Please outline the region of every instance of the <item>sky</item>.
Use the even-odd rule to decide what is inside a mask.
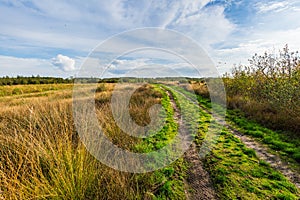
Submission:
[[[77,0],[0,0],[0,76],[29,76],[33,75],[63,77],[77,76],[79,70],[86,59],[97,46],[117,34],[128,31],[148,27],[155,27],[163,29],[172,30],[184,35],[197,43],[207,54],[212,59],[220,74],[230,72],[234,64],[248,65],[248,59],[256,53],[273,52],[283,48],[287,43],[292,51],[300,50],[300,1],[296,0],[159,0],[114,0],[110,1],[90,0],[85,1]],[[186,63],[182,60],[166,56],[158,52],[154,53],[139,53],[133,55],[119,56],[112,64],[109,76],[116,76],[120,74],[123,68],[130,69],[135,69],[142,66],[149,68],[154,65],[168,68],[186,68]],[[120,42],[118,45],[127,45]]]

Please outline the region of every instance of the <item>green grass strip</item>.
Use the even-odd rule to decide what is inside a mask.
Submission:
[[[186,176],[187,168],[187,164],[183,158],[178,158],[175,162],[164,168],[151,173],[146,174],[142,174],[137,176],[137,178],[141,183],[141,190],[148,188],[144,192],[152,199],[186,199],[185,190],[185,185],[184,180]],[[143,139],[143,141],[136,146],[136,150],[139,152],[147,153],[161,148],[168,144],[174,139],[178,132],[178,125],[176,121],[174,121],[174,111],[169,98],[165,91],[161,89],[158,85],[154,85],[154,89],[158,91],[162,94],[162,98],[161,103],[165,111],[166,115],[165,124],[161,130],[156,134],[150,137]]]
[[[299,192],[296,187],[279,172],[275,170],[265,162],[257,158],[255,151],[246,147],[240,140],[232,135],[227,129],[223,129],[214,149],[211,152],[205,159],[205,164],[206,168],[210,173],[217,192],[221,200],[222,199],[299,199]],[[210,122],[210,116],[206,114],[202,111],[200,126],[198,134],[198,140],[194,140],[200,147],[202,143],[209,126],[218,126],[218,125]],[[181,89],[180,93],[188,94],[188,92]],[[178,88],[172,86],[174,94]],[[204,105],[207,109],[210,107],[208,103]],[[201,103],[204,103],[208,101],[202,99]],[[188,97],[190,98],[194,95],[190,95]],[[190,101],[187,98],[186,101]]]

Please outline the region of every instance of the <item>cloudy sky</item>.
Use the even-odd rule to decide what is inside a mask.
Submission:
[[[290,50],[300,50],[300,1],[296,0],[169,0],[114,0],[110,1],[90,0],[85,1],[77,0],[0,0],[0,76],[32,75],[68,77],[76,74],[84,60],[97,45],[116,34],[129,30],[146,27],[156,27],[173,30],[181,33],[196,41],[208,54],[217,66],[220,73],[228,72],[234,64],[247,64],[247,60],[256,52],[259,53],[281,49],[285,44],[289,44]],[[118,74],[118,64],[129,66],[150,66],[158,62],[159,58],[153,63],[149,63],[149,59],[145,53],[144,58],[140,57],[135,59],[124,57],[114,62],[112,73]],[[162,61],[161,65],[170,65],[179,67],[180,63],[169,63]]]

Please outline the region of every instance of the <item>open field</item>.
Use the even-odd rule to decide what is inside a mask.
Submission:
[[[163,127],[156,134],[146,138],[137,138],[129,135],[120,129],[115,122],[110,106],[115,84],[111,83],[100,83],[95,93],[96,114],[100,125],[111,142],[122,149],[138,153],[145,153],[158,150],[171,143],[176,137],[179,131],[187,131],[192,133],[193,139],[193,144],[187,152],[171,164],[153,172],[135,174],[115,170],[101,163],[89,153],[82,142],[74,125],[72,105],[72,84],[51,85],[1,86],[0,109],[0,199],[252,199],[299,199],[299,138],[291,140],[280,132],[269,129],[244,117],[244,113],[233,110],[228,110],[226,118],[226,126],[222,126],[210,115],[211,103],[200,94],[194,100],[189,90],[192,85],[169,82],[168,87],[164,84],[145,84],[133,93],[129,105],[129,112],[133,120],[140,126],[145,126],[151,122],[148,108],[156,104],[161,104],[165,111]],[[202,159],[198,159],[197,154],[207,136],[208,127],[220,132],[220,136],[217,140],[210,153]],[[287,169],[280,169],[274,165],[272,160],[262,157],[255,145],[249,147],[245,141],[236,135],[234,131],[253,139],[259,144],[263,146],[267,155],[277,156]],[[126,91],[131,84],[124,83],[119,92]],[[285,172],[292,172],[292,176]]]

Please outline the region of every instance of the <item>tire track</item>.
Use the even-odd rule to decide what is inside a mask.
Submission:
[[[209,174],[205,169],[203,163],[199,158],[195,143],[192,143],[188,150],[184,155],[185,160],[190,164],[187,174],[188,176],[185,182],[187,183],[186,195],[187,199],[194,200],[213,200],[218,199]],[[173,95],[167,90],[165,90],[166,94],[169,96],[172,106],[174,110],[174,118],[177,122],[179,126],[179,132],[187,132],[187,130],[182,119],[180,111],[175,102]],[[192,192],[188,191],[192,188]]]
[[[252,138],[242,133],[237,130],[231,125],[227,123],[222,120],[216,115],[214,115],[214,117],[218,123],[222,123],[230,132],[232,134],[243,142],[246,146],[248,148],[255,150],[256,153],[259,159],[263,160],[269,164],[270,164],[270,166],[279,171],[294,184],[295,184],[297,188],[300,188],[300,174],[289,166],[288,163],[282,160],[279,155],[274,154],[270,152],[269,148],[262,144],[256,141]],[[213,113],[203,106],[199,104],[199,102],[187,96],[181,92],[177,90],[173,89],[174,90],[178,93],[182,95],[194,104],[198,106],[204,111],[207,113],[213,115],[211,114]]]

